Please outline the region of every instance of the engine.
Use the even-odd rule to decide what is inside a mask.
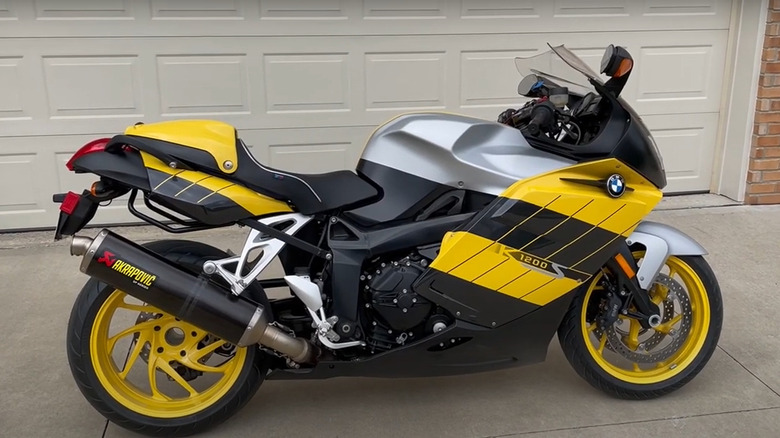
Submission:
[[[398,345],[402,345],[410,338],[424,335],[426,323],[434,308],[432,303],[414,292],[411,285],[425,270],[429,261],[417,252],[398,260],[388,261],[378,261],[361,276],[368,318],[367,331],[367,343],[373,351],[383,351]]]

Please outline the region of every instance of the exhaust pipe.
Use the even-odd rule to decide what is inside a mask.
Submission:
[[[80,268],[81,272],[96,278],[134,297],[160,309],[240,347],[259,344],[277,351],[299,363],[312,363],[316,359],[317,349],[303,338],[295,338],[268,323],[263,306],[257,305],[234,295],[205,278],[196,276],[157,254],[105,229],[94,239],[74,235],[70,248],[71,255],[83,256]]]

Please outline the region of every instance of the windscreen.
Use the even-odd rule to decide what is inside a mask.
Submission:
[[[570,91],[580,94],[585,94],[594,90],[592,85],[588,81],[589,77],[601,83],[599,75],[592,70],[577,56],[562,45],[554,47],[550,46],[550,50],[531,57],[515,57],[515,63],[518,70],[523,76],[534,74],[549,80],[560,86],[568,87]]]

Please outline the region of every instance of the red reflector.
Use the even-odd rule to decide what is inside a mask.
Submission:
[[[73,172],[73,164],[75,160],[83,156],[91,153],[98,152],[105,150],[105,146],[111,140],[108,138],[100,138],[92,141],[86,144],[76,151],[66,164],[67,169]]]
[[[78,204],[81,197],[77,194],[73,192],[68,192],[60,206],[61,211],[67,214],[72,214]]]

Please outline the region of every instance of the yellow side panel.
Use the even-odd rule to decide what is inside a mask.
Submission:
[[[498,290],[518,276],[527,274],[530,270],[511,258],[506,257],[504,262],[492,269],[485,272],[473,282],[479,285],[492,290]]]
[[[487,266],[489,270],[505,261],[508,258],[500,252],[503,245],[495,244],[491,244],[488,248],[476,254],[468,263],[464,263],[449,272],[458,277],[469,281],[473,281],[479,276],[485,273]]]
[[[520,181],[512,185],[471,222],[455,232],[449,233],[431,267],[494,291],[538,305],[545,305],[570,291],[586,280],[613,256],[626,237],[661,199],[662,193],[641,175],[614,158],[575,165]],[[627,190],[618,198],[611,197],[606,191],[606,181],[614,173],[623,177]]]
[[[480,236],[463,232],[454,232],[447,235],[443,241],[440,251],[440,255],[446,251],[447,257],[438,257],[432,262],[431,267],[444,272],[448,272],[468,259],[478,253],[490,246],[493,242]]]
[[[126,129],[125,135],[144,137],[173,143],[208,152],[213,156],[221,171],[229,174],[235,172],[238,167],[236,145],[236,131],[234,127],[226,123],[212,120],[181,120],[155,123],[134,125]],[[229,162],[228,166],[224,165]]]
[[[583,209],[591,203],[591,199],[572,196],[562,195],[546,207],[547,208],[567,216],[571,216]],[[550,193],[545,195],[550,196]]]
[[[500,196],[520,200],[542,206],[548,205],[550,196],[561,197],[545,208],[569,216],[572,207],[566,207],[569,203],[585,201],[590,202],[587,207],[575,214],[574,218],[596,225],[608,219],[603,225],[609,230],[618,233],[624,232],[652,210],[662,197],[662,192],[634,170],[615,159],[607,159],[577,165],[555,171],[515,183]],[[616,199],[609,196],[603,187],[598,187],[599,182],[613,174],[620,174],[625,180],[626,185],[631,189],[621,197]],[[593,186],[571,180],[591,181]]]
[[[240,185],[202,172],[185,170],[179,170],[171,168],[155,157],[142,151],[141,154],[145,167],[170,175],[170,177],[153,187],[153,191],[161,189],[166,183],[174,178],[178,178],[193,183],[175,195],[178,196],[192,186],[199,186],[210,191],[212,195],[217,193],[231,200],[257,217],[275,213],[284,213],[293,211],[287,203],[265,196]],[[207,199],[210,195],[206,195],[197,202],[199,203]]]

